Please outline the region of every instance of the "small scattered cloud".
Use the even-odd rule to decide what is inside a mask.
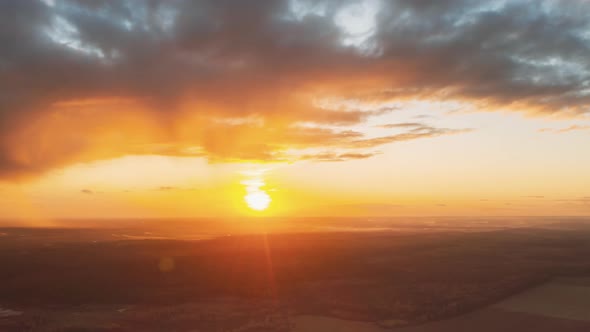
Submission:
[[[96,193],[92,190],[88,189],[83,189],[80,191],[82,194],[86,194],[91,195]]]
[[[589,204],[590,206],[590,196],[585,196],[585,197],[561,199],[556,199],[553,201],[560,202],[570,203]]]
[[[156,189],[156,190],[161,191],[170,191],[178,189],[177,187],[169,186],[161,186]]]
[[[541,132],[554,133],[556,134],[572,132],[577,131],[590,131],[590,125],[572,125],[567,127],[561,128],[542,128],[537,131]]]
[[[403,123],[396,123],[386,124],[375,126],[377,127],[386,129],[397,128],[415,128],[424,127],[425,125],[421,123],[415,122],[407,122]]]
[[[472,132],[474,130],[470,128],[461,129],[439,128],[424,125],[415,127],[404,133],[373,138],[355,140],[348,144],[349,147],[358,148],[370,148],[386,144],[398,142],[409,141],[424,138],[428,138],[442,136],[459,134]]]
[[[311,154],[304,155],[299,158],[301,160],[307,160],[321,162],[340,162],[345,161],[356,160],[367,159],[379,154],[378,152],[368,153],[343,153],[323,152],[325,153]]]
[[[433,115],[425,114],[418,114],[420,115],[416,115],[412,118],[417,119],[433,119],[437,118]]]
[[[167,186],[161,186],[154,189],[152,190],[165,192],[178,191],[193,191],[197,190],[196,188],[192,187],[185,187]]]

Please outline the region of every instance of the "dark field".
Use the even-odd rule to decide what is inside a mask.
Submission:
[[[0,229],[0,308],[21,312],[0,319],[0,331],[288,331],[294,327],[293,319],[300,315],[319,315],[359,321],[376,322],[383,328],[412,325],[459,315],[486,306],[555,277],[590,276],[590,226],[585,220],[578,219],[560,223],[555,220],[509,228],[463,224],[435,226],[396,227],[392,230],[345,232],[299,232],[233,235],[204,240],[157,238],[122,240],[113,229]]]

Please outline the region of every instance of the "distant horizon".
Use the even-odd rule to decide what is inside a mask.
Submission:
[[[283,226],[289,226],[279,222],[306,221],[320,221],[315,225],[319,227],[349,221],[355,222],[349,227],[372,227],[370,222],[392,222],[391,226],[398,222],[421,222],[429,220],[436,221],[446,221],[452,223],[454,218],[457,222],[475,222],[483,220],[490,220],[500,222],[520,218],[534,226],[536,220],[541,224],[545,221],[552,221],[556,223],[565,222],[573,220],[590,222],[590,216],[532,216],[527,216],[363,216],[348,217],[334,216],[300,216],[296,217],[264,216],[254,216],[246,217],[242,216],[230,217],[150,217],[110,218],[59,218],[38,220],[32,219],[12,219],[0,218],[0,228],[61,228],[65,229],[76,228],[86,229],[99,228],[135,227],[143,224],[164,228],[174,227],[174,225],[158,222],[176,222],[185,225],[190,225],[192,221],[199,227],[199,222],[210,221],[219,225],[237,225],[258,228],[271,227],[279,229]],[[250,224],[250,222],[259,220],[263,222]]]

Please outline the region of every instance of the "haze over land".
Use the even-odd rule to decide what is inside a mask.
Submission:
[[[265,224],[215,220],[111,221],[113,227],[89,228],[0,228],[0,330],[10,332],[34,331],[41,332],[86,331],[117,332],[212,331],[253,332],[398,331],[510,331],[516,327],[519,332],[559,331],[580,332],[588,330],[590,264],[586,259],[590,253],[590,220],[584,218],[430,218],[363,220],[339,219],[280,219],[273,228],[262,229],[251,226]]]

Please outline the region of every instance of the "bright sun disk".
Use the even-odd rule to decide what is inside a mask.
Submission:
[[[268,208],[269,204],[270,204],[271,200],[270,196],[264,191],[260,190],[248,193],[245,197],[245,200],[249,208],[258,211],[262,211]]]

